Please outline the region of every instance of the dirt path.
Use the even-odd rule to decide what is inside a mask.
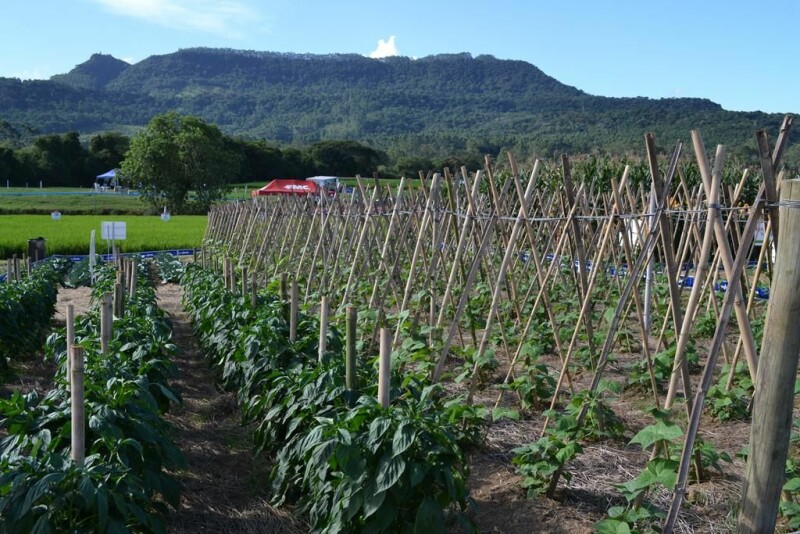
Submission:
[[[173,323],[173,340],[180,350],[175,358],[180,375],[172,384],[183,396],[183,405],[172,410],[167,419],[176,427],[176,443],[185,456],[188,467],[177,475],[183,487],[180,509],[170,516],[170,532],[288,533],[303,532],[304,528],[285,511],[277,510],[268,504],[265,488],[268,477],[268,467],[263,460],[254,458],[251,452],[251,437],[248,431],[240,426],[240,413],[232,394],[223,392],[218,389],[193,336],[189,320],[180,303],[181,288],[173,283],[158,287],[159,305],[168,313]]]

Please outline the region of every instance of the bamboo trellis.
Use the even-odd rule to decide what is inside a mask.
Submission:
[[[546,341],[552,348],[551,370],[559,379],[549,406],[555,407],[574,391],[576,359],[590,375],[589,391],[597,389],[612,352],[619,349],[620,327],[637,332],[642,359],[646,364],[656,405],[667,410],[682,395],[687,419],[694,423],[704,398],[693,390],[685,354],[702,307],[726,323],[725,311],[734,310],[738,328],[723,331],[713,345],[733,368],[742,353],[754,381],[759,360],[751,323],[756,291],[778,234],[776,202],[781,160],[792,121],[787,116],[772,154],[765,133],[758,133],[763,199],[744,209],[739,206],[748,172],[729,190],[721,182],[725,151],[719,146],[711,168],[699,131],[691,134],[702,183],[691,185],[679,167],[684,147],[678,142],[667,165],[659,165],[653,136],[648,135],[645,144],[650,171],[650,184],[631,184],[628,170],[605,187],[592,176],[576,176],[569,157],[561,157],[561,180],[543,183],[541,162],[535,161],[529,174],[524,175],[512,153],[508,153],[510,172],[499,173],[487,157],[485,168],[470,174],[466,169],[401,180],[396,188],[360,179],[352,192],[340,190],[331,196],[260,197],[248,202],[216,206],[210,213],[202,261],[212,267],[220,256],[234,258],[239,270],[246,269],[254,283],[262,284],[287,272],[300,286],[304,303],[317,303],[324,297],[333,314],[343,314],[347,306],[369,311],[374,320],[364,337],[374,343],[380,326],[394,328],[392,342],[396,351],[410,332],[427,331],[432,349],[430,380],[439,381],[466,355],[471,358],[470,395],[480,386],[482,366],[489,351],[497,357],[505,384],[514,379],[529,343]],[[666,397],[660,397],[653,371],[653,354],[671,346],[676,349]],[[767,234],[755,267],[745,271],[740,264],[752,255],[754,221],[767,220]],[[734,302],[721,311],[714,287],[724,277]],[[654,277],[665,291],[648,290]],[[690,275],[695,280],[691,288],[683,283]],[[551,490],[558,484],[558,474],[552,479]],[[707,361],[716,366],[716,352]],[[661,310],[655,322],[651,310]]]

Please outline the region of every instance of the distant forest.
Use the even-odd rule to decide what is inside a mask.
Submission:
[[[391,176],[463,164],[474,170],[487,154],[502,162],[510,149],[522,160],[553,158],[562,153],[636,159],[644,153],[643,135],[653,131],[663,152],[670,151],[678,139],[688,141],[690,128],[700,128],[709,147],[725,143],[731,160],[744,165],[757,163],[754,131],[765,127],[773,139],[784,115],[759,112],[731,112],[708,100],[692,98],[647,99],[597,97],[559,82],[529,63],[467,54],[438,55],[419,59],[396,57],[377,60],[357,55],[310,55],[197,48],[151,57],[132,65],[107,55],[96,54],[68,73],[37,81],[0,78],[0,179],[18,182],[46,178],[58,183],[74,183],[119,165],[119,150],[156,115],[169,112],[195,116],[220,128],[244,156],[240,179],[250,181],[275,176],[303,176],[331,171],[319,157],[332,146],[354,152],[351,163],[364,165],[351,174]],[[790,166],[800,165],[800,146],[791,142],[783,160]]]

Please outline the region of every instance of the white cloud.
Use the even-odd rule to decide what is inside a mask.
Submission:
[[[387,42],[382,39],[378,40],[377,48],[370,53],[369,56],[371,58],[381,58],[393,56],[397,56],[398,52],[395,43],[395,36],[391,35]]]
[[[111,12],[119,15],[142,19],[153,23],[172,28],[193,30],[220,35],[226,37],[238,37],[241,32],[237,29],[246,24],[251,24],[260,18],[256,12],[247,5],[237,0],[93,0],[105,7]]]

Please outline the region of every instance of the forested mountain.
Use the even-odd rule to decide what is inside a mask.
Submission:
[[[33,127],[41,133],[120,131],[128,134],[145,125],[154,115],[169,111],[192,115],[219,126],[227,134],[288,144],[305,145],[325,139],[353,139],[387,151],[392,157],[411,156],[437,157],[461,151],[496,153],[504,148],[512,148],[522,155],[551,155],[557,152],[582,153],[596,151],[621,154],[641,150],[643,133],[653,130],[662,145],[670,146],[679,138],[687,140],[690,128],[701,128],[708,144],[725,143],[741,158],[753,157],[753,131],[766,126],[774,132],[783,117],[777,114],[729,112],[709,100],[684,98],[657,99],[597,97],[559,82],[529,63],[467,54],[438,55],[417,59],[398,57],[372,59],[357,55],[312,55],[197,48],[151,57],[133,65],[99,53],[66,74],[54,76],[46,82],[0,78],[0,117],[18,130]]]

